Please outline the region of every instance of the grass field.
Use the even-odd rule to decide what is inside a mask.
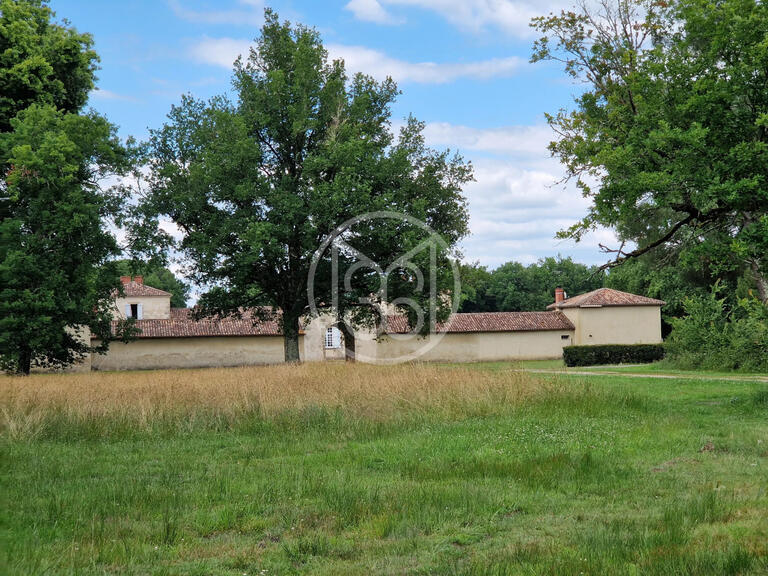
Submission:
[[[692,574],[764,574],[768,572],[768,385],[762,383],[523,374],[513,365],[379,367],[331,365],[0,378],[0,574],[489,574]]]

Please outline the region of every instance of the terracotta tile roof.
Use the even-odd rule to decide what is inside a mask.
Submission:
[[[241,318],[209,319],[195,320],[192,316],[193,310],[172,308],[169,319],[136,320],[135,325],[140,331],[138,339],[234,336],[280,336],[279,318],[276,314],[272,319],[258,320],[246,311]],[[573,330],[574,326],[561,312],[500,312],[498,313],[457,313],[447,322],[438,326],[438,330],[456,333]],[[406,318],[400,317],[388,317],[388,333],[408,333]]]
[[[171,297],[170,293],[156,288],[139,283],[133,280],[123,284],[123,290],[126,297],[135,297],[158,296]]]
[[[566,308],[585,307],[622,306],[661,306],[666,305],[664,301],[607,288],[601,288],[594,291],[569,298],[559,303],[550,304],[546,309],[550,310]]]
[[[135,325],[141,332],[138,336],[139,339],[152,338],[175,338],[198,337],[231,336],[281,336],[282,332],[279,327],[279,318],[276,314],[272,319],[265,320],[254,318],[249,312],[244,312],[242,318],[207,319],[195,320],[192,316],[193,310],[185,308],[172,308],[169,319],[136,320]]]
[[[444,324],[438,324],[437,332],[460,333],[487,332],[549,331],[560,330],[575,330],[574,326],[566,316],[559,312],[495,312],[491,313],[456,313]],[[398,316],[388,317],[388,333],[404,333],[408,332],[406,317]]]

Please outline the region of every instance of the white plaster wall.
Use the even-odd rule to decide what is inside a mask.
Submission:
[[[562,357],[562,347],[573,344],[573,330],[556,331],[504,332],[464,333],[448,333],[433,347],[423,355],[415,356],[419,349],[428,344],[432,337],[413,339],[407,341],[397,340],[391,337],[384,337],[375,345],[377,361],[384,362],[413,355],[415,359],[426,361],[466,362],[481,361],[539,359],[558,358]]]
[[[359,361],[379,362],[383,363],[401,358],[434,361],[468,362],[487,360],[512,360],[562,358],[562,347],[575,343],[573,330],[551,331],[464,333],[448,333],[432,348],[423,355],[416,354],[419,349],[428,345],[433,337],[404,339],[400,336],[385,336],[377,341],[372,330],[360,329],[356,331],[356,355]],[[344,359],[343,350],[325,350],[324,345],[325,330],[334,323],[334,318],[328,314],[311,319],[305,328],[303,361],[311,362]],[[564,341],[561,336],[569,336]]]
[[[575,340],[575,345],[628,344],[649,344],[662,343],[660,306],[607,306],[598,308],[567,308],[562,310],[576,327]]]
[[[328,327],[334,325],[335,319],[331,314],[322,314],[318,317],[312,317],[304,327],[303,348],[302,361],[313,362],[323,361],[327,359],[340,359],[344,357],[343,340],[341,349],[333,349],[326,351],[325,346],[325,333]]]
[[[115,301],[115,314],[116,318],[125,319],[125,314],[126,304],[142,304],[143,320],[156,319],[170,319],[170,296],[145,296],[143,297],[133,297],[117,298]]]
[[[280,363],[284,362],[284,345],[282,336],[250,336],[240,337],[227,337],[163,338],[153,338],[139,339],[129,343],[113,342],[105,355],[92,354],[91,363],[94,370],[123,370],[177,368],[215,367]],[[303,337],[300,335],[300,353],[303,347]]]
[[[342,336],[341,348],[325,348],[325,336],[327,328],[335,325],[335,316],[328,314],[321,314],[320,316],[311,318],[304,328],[304,355],[301,360],[311,362],[334,360],[345,360],[345,353],[343,335]],[[366,350],[369,355],[370,351],[370,346],[366,346],[364,339],[370,340],[372,338],[371,334],[368,330],[360,329],[356,331],[355,345],[357,354]]]

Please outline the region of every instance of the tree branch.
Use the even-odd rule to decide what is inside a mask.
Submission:
[[[628,252],[623,252],[624,241],[619,249],[611,249],[601,244],[599,245],[601,250],[605,253],[616,253],[617,257],[612,261],[606,263],[599,267],[598,270],[606,270],[619,266],[629,259],[638,257],[669,241],[680,229],[695,220],[695,215],[690,215],[685,218],[674,225],[662,236],[653,242],[641,248]]]

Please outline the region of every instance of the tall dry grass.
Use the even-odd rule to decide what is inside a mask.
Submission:
[[[197,370],[39,375],[0,378],[0,435],[13,439],[29,439],[38,437],[99,436],[140,433],[191,431],[201,428],[230,429],[283,419],[293,425],[334,414],[375,423],[402,417],[418,415],[460,416],[496,412],[540,391],[542,386],[532,377],[513,370],[488,371],[465,367],[452,367],[417,364],[390,366],[331,364],[306,364]]]

